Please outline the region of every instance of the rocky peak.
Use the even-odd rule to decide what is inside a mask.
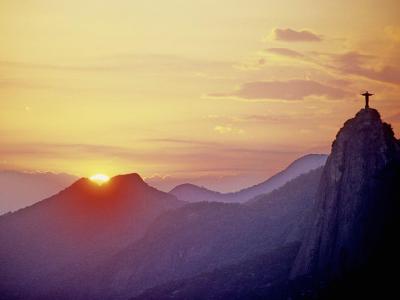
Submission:
[[[124,186],[124,185],[133,186],[140,187],[138,186],[144,187],[148,187],[147,183],[143,180],[139,174],[135,173],[131,173],[129,174],[119,175],[115,176],[110,179],[110,183],[113,184]]]
[[[99,185],[87,178],[81,178],[76,181],[69,187],[64,190],[63,193],[71,193],[92,194],[101,193],[103,194],[108,191],[113,191],[111,192],[120,191],[127,191],[133,189],[145,189],[149,187],[140,176],[139,174],[135,173],[119,175],[113,177],[107,182],[101,185]]]
[[[370,108],[366,108],[359,111],[354,118],[347,121],[338,133],[332,145],[332,150],[323,171],[313,214],[311,227],[301,247],[292,270],[291,279],[307,276],[313,276],[319,280],[323,278],[339,278],[352,271],[362,269],[371,262],[372,257],[377,257],[390,242],[389,233],[393,233],[393,226],[397,217],[395,212],[398,207],[397,187],[400,183],[400,148],[390,125],[383,122],[378,111]]]

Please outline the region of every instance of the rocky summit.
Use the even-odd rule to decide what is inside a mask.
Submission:
[[[338,133],[332,146],[332,150],[323,172],[309,230],[301,246],[291,272],[291,277],[294,288],[294,298],[332,298],[348,296],[352,293],[384,292],[379,288],[389,283],[381,279],[393,266],[397,253],[396,228],[398,221],[400,170],[400,150],[399,141],[395,138],[391,126],[383,122],[377,110],[367,108],[359,111],[355,117],[347,121]],[[356,292],[360,285],[365,286]]]

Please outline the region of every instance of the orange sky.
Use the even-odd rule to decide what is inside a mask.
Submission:
[[[378,109],[386,121],[391,122],[398,135],[400,131],[400,20],[398,16],[400,5],[396,0],[314,1],[309,0],[275,1],[260,0],[144,1],[113,0],[63,1],[1,0],[0,8],[0,169],[11,169],[62,172],[85,176],[100,172],[112,175],[136,171],[143,176],[187,181],[205,177],[204,184],[224,190],[235,189],[268,177],[301,155],[314,152],[328,152],[336,132],[346,119],[354,115],[363,105],[359,92],[367,88],[377,94],[372,99],[372,106]]]

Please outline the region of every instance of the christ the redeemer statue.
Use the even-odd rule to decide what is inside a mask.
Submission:
[[[365,97],[365,107],[366,109],[369,108],[369,97],[375,95],[373,94],[372,94],[367,91],[365,93],[361,94],[361,95]]]

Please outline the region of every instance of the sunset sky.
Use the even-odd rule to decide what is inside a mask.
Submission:
[[[384,120],[391,123],[399,138],[400,128],[400,5],[398,0],[346,0],[327,1],[297,0],[285,1],[251,0],[151,1],[105,0],[67,1],[0,0],[0,169],[64,172],[80,176],[90,176],[96,173],[115,174],[136,172],[158,184],[163,181],[172,184],[189,181],[226,191],[243,187],[267,178],[300,156],[310,153],[328,153],[337,130],[364,105],[360,92],[367,89],[377,94],[371,99],[371,106],[379,110]]]

